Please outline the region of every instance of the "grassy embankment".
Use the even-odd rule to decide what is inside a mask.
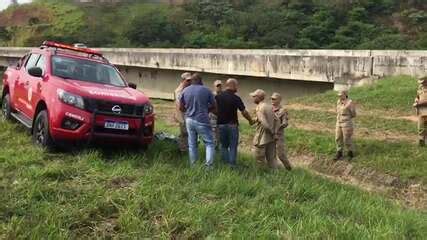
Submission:
[[[416,94],[417,84],[415,79],[407,77],[396,77],[385,79],[372,86],[356,88],[351,91],[351,98],[358,104],[359,114],[356,121],[356,136],[357,157],[353,164],[357,167],[366,167],[397,176],[404,180],[416,180],[427,184],[427,149],[418,147],[416,143],[417,137],[417,123],[407,119],[413,119],[414,111],[412,104]],[[335,121],[335,114],[327,111],[300,110],[296,109],[291,110],[290,114],[294,117],[294,123],[301,125],[314,123],[320,128],[309,131],[298,129],[289,129],[289,140],[290,148],[300,152],[306,150],[315,155],[322,157],[331,156],[334,151],[334,142],[333,133]],[[292,100],[290,105],[295,104],[315,107],[321,109],[333,109],[336,101],[336,96],[334,92]]]
[[[265,238],[303,238],[374,239],[408,238],[421,239],[427,235],[427,216],[425,212],[406,209],[380,196],[326,180],[300,169],[290,172],[276,172],[257,169],[251,156],[243,153],[239,160],[249,167],[234,172],[218,162],[214,170],[207,172],[202,168],[189,169],[186,157],[177,154],[176,147],[169,143],[157,142],[145,153],[119,149],[105,149],[91,148],[69,153],[47,153],[33,146],[26,131],[17,124],[0,122],[0,238],[26,238],[109,237],[126,238],[161,237],[202,238],[208,236],[234,238],[260,237]],[[397,143],[391,146],[382,141],[359,141],[359,156],[357,162],[363,165],[382,167],[378,162],[403,161],[397,156],[420,157],[425,154],[408,143]],[[290,148],[300,151],[307,151],[321,155],[329,155],[334,147],[332,137],[327,134],[291,128],[288,133]],[[408,164],[402,174],[417,175],[425,170],[419,165],[417,170]],[[156,126],[158,130],[171,131],[171,126],[161,119]],[[243,127],[244,136],[249,133],[249,127]],[[306,120],[303,112],[300,120]],[[367,157],[370,151],[375,157]],[[411,148],[418,154],[411,153]]]
[[[357,104],[358,115],[355,121],[356,129],[356,135],[355,140],[357,156],[353,164],[357,168],[367,168],[399,177],[402,181],[413,180],[427,184],[427,149],[418,147],[416,142],[417,138],[417,125],[414,121],[414,110],[412,106],[418,85],[415,79],[403,76],[383,79],[374,85],[351,89],[350,96]],[[288,103],[291,124],[287,131],[287,139],[289,151],[296,155],[309,155],[322,160],[331,159],[335,152],[335,143],[334,136],[336,115],[334,110],[337,99],[336,92],[330,91],[323,94],[292,99]],[[242,145],[250,145],[253,130],[245,121],[241,121]],[[157,106],[164,107],[165,103],[157,102]],[[164,120],[166,115],[161,116]]]

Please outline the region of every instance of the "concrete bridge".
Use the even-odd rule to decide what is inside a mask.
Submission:
[[[98,49],[114,64],[118,67],[128,81],[137,83],[139,87],[145,91],[152,97],[169,99],[173,98],[173,91],[178,82],[179,76],[183,71],[195,71],[202,72],[207,85],[218,79],[225,79],[232,76],[240,80],[241,86],[240,95],[246,99],[249,92],[257,88],[263,88],[269,93],[276,91],[281,93],[286,97],[292,97],[324,91],[333,88],[337,89],[367,83],[379,78],[386,76],[402,75],[423,76],[427,74],[427,51],[402,51],[388,50],[384,51],[370,50],[241,50],[219,49],[152,49],[130,48],[104,48]],[[6,66],[25,54],[30,48],[0,48],[0,65]]]

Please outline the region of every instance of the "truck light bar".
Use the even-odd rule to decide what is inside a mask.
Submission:
[[[42,47],[44,46],[57,48],[70,50],[73,51],[85,53],[95,55],[101,57],[103,57],[102,53],[99,52],[95,50],[87,48],[81,48],[68,45],[51,41],[45,41],[42,43]]]

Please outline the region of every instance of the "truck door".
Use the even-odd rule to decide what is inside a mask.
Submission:
[[[29,117],[33,118],[37,116],[34,116],[37,104],[41,98],[41,94],[43,78],[46,72],[46,58],[44,55],[40,55],[40,56],[36,64],[36,67],[40,67],[42,69],[43,73],[41,78],[30,76],[27,71],[29,82],[29,88],[27,94],[27,98],[29,105],[32,108],[28,109],[30,113]]]
[[[19,60],[18,60],[14,66],[11,66],[12,69],[13,67],[12,74],[9,75],[9,83],[11,84],[10,93],[10,94],[12,105],[14,109],[18,109],[18,104],[17,99],[16,90],[18,83],[17,81],[20,79],[21,73],[21,69],[25,67],[22,66],[25,65],[26,61],[27,61],[30,54],[27,54],[24,56]]]
[[[28,100],[28,99],[32,97],[32,92],[29,92],[30,86],[30,82],[33,77],[28,74],[28,69],[35,66],[40,56],[41,55],[32,53],[29,57],[24,67],[21,68],[19,76],[15,83],[15,94],[16,102],[15,100],[17,110],[25,114],[26,116],[31,118],[32,114],[31,113],[32,108]]]

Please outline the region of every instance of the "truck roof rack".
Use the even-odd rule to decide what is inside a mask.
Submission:
[[[102,53],[99,52],[95,50],[87,48],[83,48],[75,47],[70,45],[59,43],[52,41],[44,41],[40,47],[42,48],[45,47],[51,47],[59,49],[64,49],[78,52],[85,53],[93,55],[102,56]]]
[[[97,57],[106,62],[108,62],[108,60],[104,57],[103,56],[101,52],[89,48],[85,48],[77,47],[65,44],[52,41],[44,41],[40,47],[42,49],[46,47],[53,48],[55,48],[55,52],[56,54],[56,50],[60,49],[74,51],[74,52],[85,53],[89,55],[87,56],[91,58],[95,58]]]

